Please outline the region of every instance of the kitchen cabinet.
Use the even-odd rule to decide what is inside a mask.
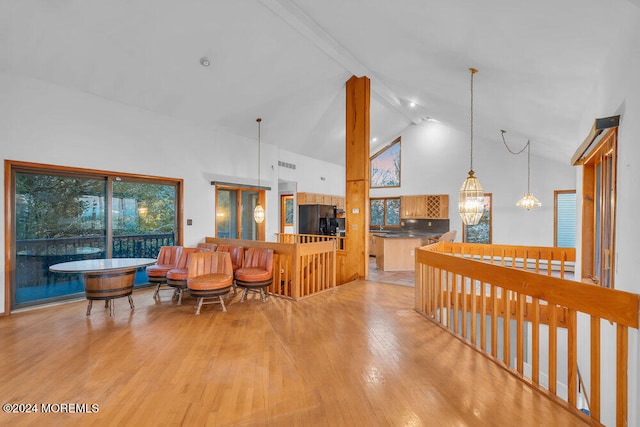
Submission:
[[[415,270],[415,249],[429,243],[429,239],[425,238],[393,237],[376,237],[376,268],[383,271],[402,271]]]
[[[414,195],[410,196],[401,196],[401,218],[432,219],[448,219],[448,212],[449,208],[448,203],[448,195]]]
[[[376,256],[376,244],[377,240],[376,238],[376,234],[370,233],[369,236],[369,256]]]
[[[298,192],[296,196],[297,204],[300,205],[316,204],[323,205],[332,205],[344,210],[345,206],[345,198],[340,196],[322,194],[314,193],[302,192]]]

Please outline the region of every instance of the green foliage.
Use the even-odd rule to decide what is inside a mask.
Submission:
[[[35,239],[48,239],[87,236],[104,236],[106,232],[106,180],[90,178],[22,173],[17,173],[16,178],[16,240]],[[149,234],[171,232],[175,230],[175,187],[168,185],[116,181],[113,185],[112,224],[114,235]]]
[[[16,239],[43,239],[104,234],[104,218],[98,220],[101,225],[97,231],[92,224],[88,227],[81,215],[89,208],[87,200],[82,197],[88,195],[104,197],[105,189],[105,181],[92,179],[28,174],[16,174]]]

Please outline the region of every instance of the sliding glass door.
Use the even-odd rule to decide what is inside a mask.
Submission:
[[[14,214],[6,219],[10,221],[12,254],[11,281],[11,309],[83,296],[84,290],[82,276],[78,274],[53,273],[48,270],[51,265],[63,262],[102,258],[156,258],[161,246],[177,244],[178,240],[178,215],[179,181],[119,176],[102,173],[80,172],[68,168],[24,166],[10,164],[13,190],[11,195]],[[136,275],[136,285],[149,283],[143,268]]]
[[[106,224],[105,203],[107,190],[105,179],[101,179],[32,173],[15,173],[15,251],[16,255],[12,306],[16,308],[37,301],[54,300],[83,293],[83,284],[79,275],[49,273],[49,266],[57,263],[77,260],[106,257]]]

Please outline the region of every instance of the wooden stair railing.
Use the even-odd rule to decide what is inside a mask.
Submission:
[[[628,417],[628,328],[638,328],[640,295],[589,285],[566,279],[565,271],[575,259],[575,251],[571,249],[488,245],[441,242],[416,249],[416,270],[415,309],[429,319],[488,356],[548,396],[578,414],[582,414],[578,409],[579,388],[584,389],[578,370],[579,354],[582,365],[589,366],[588,393],[583,396],[588,403],[591,420],[600,423],[603,413],[602,402],[615,393],[615,411],[607,406],[608,418],[614,417],[617,426],[626,426]],[[603,350],[610,351],[609,340],[615,352],[615,366],[600,367]],[[603,372],[615,379],[614,391],[602,385]],[[585,348],[578,346],[578,337],[590,337],[590,345]],[[559,357],[566,358],[566,374],[562,373]],[[558,381],[566,381],[566,392],[557,388]],[[530,368],[525,370],[525,359]],[[516,354],[510,354],[513,346]]]
[[[285,243],[206,237],[205,242],[210,243],[215,243],[219,245],[238,245],[246,248],[251,247],[270,248],[274,250],[274,256],[273,283],[265,290],[273,295],[291,298],[295,300],[329,289],[336,286],[336,250],[334,241],[320,241],[312,243]]]

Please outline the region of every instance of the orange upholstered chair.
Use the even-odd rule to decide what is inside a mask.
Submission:
[[[234,273],[239,268],[243,266],[243,264],[245,249],[243,246],[224,245],[220,245],[216,248],[218,252],[227,252],[231,255],[231,260]],[[237,293],[235,284],[235,280],[233,285],[234,295]]]
[[[236,286],[244,289],[240,302],[244,301],[249,291],[259,292],[264,303],[266,300],[264,289],[272,283],[273,277],[273,263],[274,253],[272,249],[260,248],[248,248],[246,252],[242,267],[238,268],[234,274]]]
[[[233,280],[233,272],[230,255],[226,252],[212,252],[209,251],[192,254],[189,265],[187,284],[191,296],[196,297],[197,301],[196,315],[200,314],[200,311],[205,299],[218,298],[223,310],[221,311],[226,312],[226,308],[222,297],[230,292]],[[217,301],[206,302],[213,303]]]
[[[198,243],[197,246],[199,248],[203,248],[207,249],[211,251],[216,251],[218,245],[214,243],[201,242],[203,243]]]
[[[183,293],[187,288],[188,269],[191,255],[195,253],[206,252],[210,252],[210,250],[206,248],[183,248],[174,268],[173,268],[166,273],[167,285],[173,287],[178,297],[178,304],[181,304]]]
[[[167,282],[166,276],[168,271],[174,268],[182,250],[182,246],[164,246],[161,247],[158,255],[156,264],[146,268],[146,272],[150,283],[156,284],[156,288],[153,297],[157,297],[161,286]]]

